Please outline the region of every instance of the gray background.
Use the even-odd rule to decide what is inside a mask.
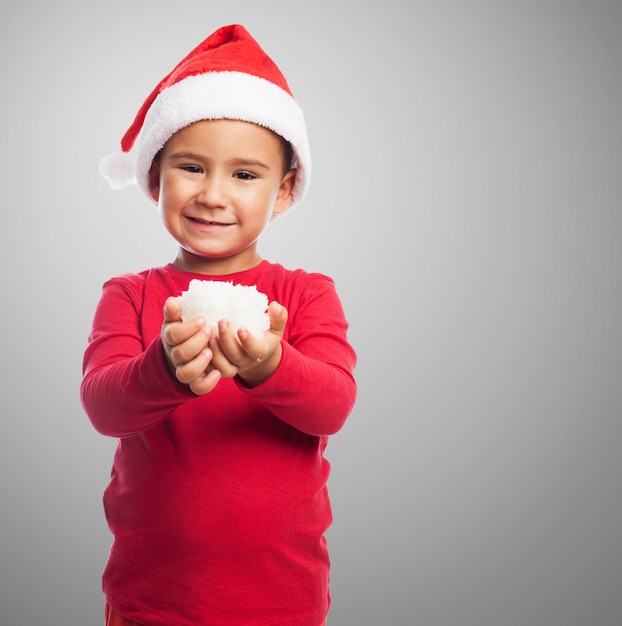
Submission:
[[[282,68],[306,113],[315,165],[311,191],[303,206],[268,228],[261,250],[268,259],[330,274],[335,279],[351,323],[351,339],[358,351],[359,402],[347,425],[328,445],[335,522],[330,532],[334,604],[329,626],[619,626],[622,622],[621,374],[622,96],[622,5],[619,1],[421,2],[147,2],[111,0],[104,2],[23,2],[4,12],[0,29],[2,92],[1,134],[2,350],[0,464],[0,625],[5,626],[101,624],[100,577],[110,540],[100,505],[115,443],[95,433],[78,403],[81,358],[101,284],[110,276],[168,262],[175,253],[154,209],[135,189],[112,192],[97,174],[99,158],[113,151],[146,95],[183,55],[221,24],[243,22]]]

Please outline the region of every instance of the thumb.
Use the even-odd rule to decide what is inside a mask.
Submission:
[[[284,306],[275,301],[274,301],[269,304],[268,311],[270,319],[270,331],[279,335],[282,336],[288,317],[288,311]]]
[[[177,298],[173,296],[167,298],[165,302],[163,310],[164,318],[165,322],[181,321],[181,307],[179,302]]]

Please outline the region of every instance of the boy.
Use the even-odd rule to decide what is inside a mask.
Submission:
[[[285,268],[259,257],[257,240],[268,223],[301,201],[309,182],[310,160],[304,117],[279,69],[241,25],[218,29],[178,64],[145,101],[121,143],[123,153],[102,161],[102,172],[116,188],[135,181],[158,206],[166,229],[179,244],[176,259],[169,265],[111,279],[104,286],[85,353],[81,399],[89,418],[100,433],[120,439],[103,505],[114,539],[103,576],[106,624],[154,626],[321,626],[330,607],[329,561],[324,534],[332,520],[326,485],[330,466],[323,456],[328,437],[340,429],[355,403],[354,352],[347,340],[347,321],[330,277]],[[224,319],[214,335],[204,319],[182,320],[177,297],[194,277],[254,286],[269,297],[270,328],[260,339],[241,328],[235,333]],[[135,166],[128,156],[140,133]]]

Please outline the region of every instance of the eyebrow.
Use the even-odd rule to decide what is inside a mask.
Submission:
[[[231,164],[237,166],[258,167],[262,169],[269,170],[271,167],[262,161],[256,159],[244,158],[237,158],[231,160]]]
[[[170,154],[168,158],[174,160],[182,160],[184,159],[197,160],[201,158],[199,155],[191,152],[180,151]]]
[[[260,160],[249,158],[240,157],[229,160],[231,165],[242,167],[258,167],[266,170],[270,170],[270,166]],[[204,156],[195,153],[184,151],[179,151],[169,155],[169,159],[174,160],[194,160],[199,161],[206,160]]]

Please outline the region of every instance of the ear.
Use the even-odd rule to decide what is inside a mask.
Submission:
[[[149,171],[149,188],[152,199],[158,204],[160,192],[160,175],[159,160],[155,158],[152,163],[151,167]]]
[[[291,202],[292,200],[292,193],[295,182],[297,170],[295,169],[291,169],[287,171],[282,180],[279,188],[272,213],[273,215],[277,215],[285,211]]]

